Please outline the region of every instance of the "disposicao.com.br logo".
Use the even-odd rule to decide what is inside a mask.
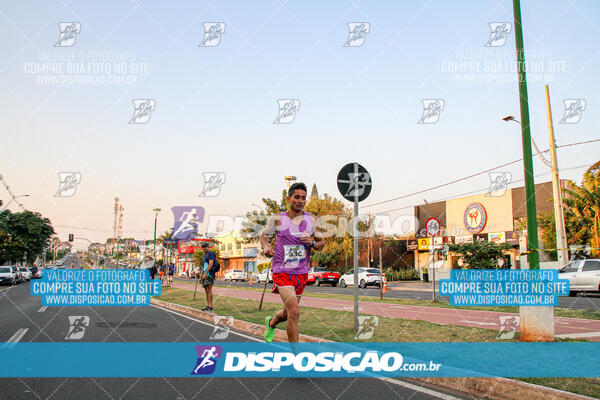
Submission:
[[[375,350],[364,352],[321,352],[317,353],[309,352],[303,352],[295,354],[291,352],[262,352],[258,353],[232,352],[227,352],[224,364],[224,372],[257,372],[280,371],[287,366],[289,371],[304,372],[345,372],[349,373],[362,372],[392,372],[437,371],[441,365],[433,362],[425,363],[405,363],[402,354],[395,352],[389,352],[381,354]]]

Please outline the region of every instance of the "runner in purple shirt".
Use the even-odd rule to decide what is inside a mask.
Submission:
[[[289,188],[287,200],[289,208],[287,212],[271,216],[260,236],[260,242],[266,256],[273,257],[273,293],[279,293],[283,303],[283,308],[273,317],[266,317],[266,322],[265,340],[270,343],[274,337],[275,327],[278,323],[286,321],[286,329],[289,342],[299,342],[298,322],[299,318],[299,301],[305,287],[310,263],[310,249],[321,250],[325,244],[320,231],[318,218],[308,213],[303,211],[306,201],[306,186],[302,183],[295,183]],[[270,237],[274,232],[276,236],[275,250],[269,244]]]

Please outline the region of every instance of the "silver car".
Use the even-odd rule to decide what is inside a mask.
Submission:
[[[19,270],[22,274],[25,281],[27,281],[31,280],[32,276],[31,271],[26,267],[19,267]]]
[[[16,272],[13,270],[12,266],[0,266],[0,284],[4,284],[13,285],[17,283],[17,277]]]
[[[559,279],[568,279],[570,283],[570,296],[574,296],[579,292],[600,292],[600,259],[588,259],[584,260],[575,260],[566,265],[559,270]]]

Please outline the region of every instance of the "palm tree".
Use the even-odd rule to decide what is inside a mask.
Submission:
[[[566,219],[572,220],[574,224],[573,235],[573,243],[579,243],[586,244],[591,241],[594,256],[599,256],[600,240],[600,160],[589,168],[584,174],[581,186],[572,183],[570,188],[565,188],[565,193],[569,195],[563,200],[567,206],[565,215]]]

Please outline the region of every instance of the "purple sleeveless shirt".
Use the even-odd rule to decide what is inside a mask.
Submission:
[[[301,240],[302,233],[306,232],[311,235],[313,234],[313,223],[311,215],[304,211],[302,222],[296,226],[284,211],[281,215],[281,221],[276,231],[276,240],[273,261],[273,273],[302,274],[308,273],[310,256],[310,246],[304,244]]]

